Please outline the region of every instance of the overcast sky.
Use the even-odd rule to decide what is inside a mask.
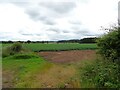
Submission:
[[[101,26],[106,27],[107,27],[113,24],[113,23],[117,23],[118,13],[118,1],[120,0],[0,0],[0,41],[3,40],[51,40],[76,39],[80,39],[86,37],[93,37],[102,35],[104,32],[101,30]]]

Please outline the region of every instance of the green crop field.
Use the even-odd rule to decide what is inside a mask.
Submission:
[[[26,44],[27,43],[23,44],[23,47],[33,51],[55,51],[68,50],[82,50],[93,49],[97,49],[97,45],[95,44],[86,44],[72,43],[63,43],[59,44],[55,43],[44,44],[38,43],[34,43]],[[10,44],[3,44],[2,46],[4,47],[12,45]]]

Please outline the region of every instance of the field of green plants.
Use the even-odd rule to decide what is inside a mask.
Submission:
[[[30,50],[35,51],[54,51],[69,50],[82,50],[93,49],[91,50],[96,49],[97,49],[97,45],[95,44],[86,44],[72,43],[64,43],[60,44],[54,43],[45,44],[37,43],[31,43],[29,44],[25,43],[24,45],[23,43],[23,47]],[[13,44],[3,44],[2,46],[4,47],[12,45]]]

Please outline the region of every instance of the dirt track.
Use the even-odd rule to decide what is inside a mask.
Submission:
[[[95,52],[96,54],[95,50],[74,50],[72,51],[66,51],[52,52],[51,51],[47,52],[39,52],[40,56],[44,57],[45,59],[53,62],[60,63],[64,63],[77,61],[84,60],[90,60],[95,58]]]

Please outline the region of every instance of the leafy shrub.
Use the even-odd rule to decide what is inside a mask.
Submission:
[[[82,74],[79,76],[83,76],[81,78],[81,80],[85,82],[86,85],[86,83],[90,83],[94,84],[95,87],[104,88],[120,88],[120,83],[118,69],[118,64],[112,62],[100,60],[97,60],[95,61],[91,64],[86,64],[83,68],[82,66],[82,71],[80,73]]]
[[[21,43],[17,43],[19,42],[15,43],[11,46],[3,48],[2,51],[2,56],[3,58],[9,56],[9,55],[13,55],[20,52],[22,50],[22,46]]]
[[[116,88],[120,87],[120,82],[118,78],[119,77],[118,72],[118,65],[115,63],[108,63],[110,64],[106,63],[102,63],[105,65],[100,65],[98,66],[98,70],[95,76],[94,80],[96,87],[103,87],[112,88]],[[96,68],[95,66],[94,68]]]
[[[97,42],[97,44],[99,48],[99,52],[104,58],[114,61],[118,61],[120,58],[120,28],[114,28],[112,31],[100,38]]]
[[[16,52],[20,52],[22,50],[22,46],[21,43],[17,42],[18,43],[14,43],[10,48],[11,48],[11,51]]]

